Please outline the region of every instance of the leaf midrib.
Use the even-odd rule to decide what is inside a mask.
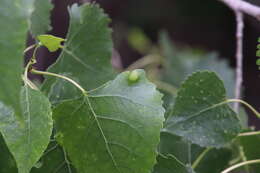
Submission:
[[[85,96],[84,98],[84,102],[88,105],[96,122],[102,136],[106,146],[106,149],[113,163],[113,166],[116,168],[117,172],[122,173],[119,168],[111,150],[108,144],[109,144],[109,143],[106,137],[102,128],[98,119],[98,117],[95,112],[88,97],[89,96]]]
[[[92,98],[107,97],[118,97],[122,99],[128,100],[128,101],[133,103],[136,104],[140,105],[144,107],[147,107],[155,111],[159,111],[159,108],[155,108],[155,104],[154,106],[146,105],[143,104],[139,102],[137,102],[134,100],[121,95],[91,95],[88,97]]]
[[[31,119],[30,106],[29,97],[28,86],[25,86],[25,90],[26,104],[27,102],[26,107],[26,112],[28,113],[27,118],[27,122],[28,120],[27,125],[28,123],[27,127],[27,131],[28,135],[27,139],[28,145],[27,144],[28,148],[27,155],[26,159],[27,157],[27,162],[29,162],[29,160],[31,153],[31,149],[30,151],[31,147]]]

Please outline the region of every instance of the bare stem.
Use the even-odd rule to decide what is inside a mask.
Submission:
[[[23,53],[25,54],[25,53],[34,48],[37,44],[34,44],[30,46],[25,49]]]
[[[221,173],[228,173],[236,169],[245,165],[255,164],[260,163],[260,159],[256,160],[254,160],[242,162],[232,166],[222,171]]]
[[[260,20],[260,7],[257,6],[243,0],[219,0],[221,1],[234,11],[239,11],[243,13],[251,16],[256,18],[256,19]]]
[[[32,65],[36,63],[36,53],[38,49],[40,46],[39,44],[35,44],[31,46],[26,49],[30,49],[29,50],[35,47],[35,49],[34,49],[32,57],[30,58],[28,64],[26,65],[23,78],[25,82],[25,86],[26,85],[30,84],[26,81],[30,81],[28,79],[28,71],[30,71],[30,69],[32,66]],[[33,89],[35,88],[31,87],[31,85],[29,85],[29,86]]]
[[[236,40],[237,45],[236,54],[236,60],[237,64],[236,69],[236,80],[235,93],[235,97],[236,99],[240,99],[241,97],[241,91],[243,79],[243,32],[244,26],[243,17],[243,13],[239,11],[235,11],[235,14],[237,23]],[[234,105],[234,109],[237,113],[239,110],[239,104],[237,101]]]
[[[136,61],[127,68],[126,70],[130,70],[129,71],[140,68],[144,68],[145,67],[152,64],[161,64],[162,60],[163,59],[159,56],[161,55],[157,55],[156,54],[152,55],[149,55],[142,58]]]
[[[260,135],[260,131],[253,131],[255,132],[249,132],[241,133],[237,136],[249,136]]]
[[[71,83],[75,86],[85,95],[87,95],[87,91],[78,84],[78,83],[71,79],[65,76],[49,72],[34,70],[36,69],[32,69],[31,72],[35,74],[45,75],[52,76],[64,79],[65,80],[66,80]]]

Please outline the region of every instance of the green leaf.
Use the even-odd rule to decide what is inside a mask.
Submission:
[[[201,161],[197,168],[195,170],[196,172],[203,173],[219,173],[225,169],[229,166],[229,161],[230,161],[232,157],[232,153],[230,149],[223,148],[221,149],[211,149],[204,157]]]
[[[60,144],[65,147],[74,165],[79,172],[85,173],[89,172],[94,173],[129,173],[136,172],[149,173],[155,163],[156,155],[156,148],[159,142],[160,129],[162,128],[164,117],[164,110],[162,106],[161,94],[156,90],[154,85],[147,81],[143,70],[137,70],[140,79],[134,83],[128,80],[130,72],[125,72],[121,74],[114,80],[109,82],[100,88],[92,92],[88,96],[75,100],[67,101],[59,105],[54,111],[54,117],[58,133],[57,138]]]
[[[3,173],[17,173],[17,169],[16,164],[12,156],[7,147],[1,134],[0,135],[0,155],[1,153],[0,162],[0,172]]]
[[[230,67],[228,62],[226,60],[222,59],[215,53],[206,53],[200,50],[192,49],[182,49],[176,48],[170,39],[166,32],[162,32],[160,38],[160,44],[162,48],[165,59],[164,67],[162,76],[163,80],[175,86],[179,87],[184,79],[190,74],[196,71],[201,70],[207,70],[216,72],[221,78],[224,82],[224,85],[227,91],[227,96],[230,98],[234,98],[235,78],[235,74],[234,70]]]
[[[240,123],[238,118],[235,112],[225,103],[226,99],[224,86],[222,82],[214,72],[203,71],[195,73],[189,77],[182,85],[178,93],[178,94],[172,115],[167,119],[166,124],[164,130],[168,132],[176,135],[181,136],[190,141],[201,146],[222,147],[230,142],[240,131]]]
[[[158,162],[155,166],[153,173],[195,173],[191,168],[185,165],[176,159],[174,156],[170,155],[166,157],[167,156],[162,156],[160,154],[157,158],[157,162]]]
[[[111,31],[108,27],[110,20],[103,12],[96,4],[86,4],[79,7],[75,4],[69,9],[70,15],[70,26],[66,41],[62,52],[58,60],[48,71],[60,74],[68,74],[74,80],[79,82],[85,89],[89,90],[98,87],[108,81],[114,78],[114,72],[111,65],[110,60],[112,53],[112,48],[113,46],[111,36]],[[47,93],[49,93],[52,87],[59,79],[48,78],[48,76],[42,89]],[[70,95],[70,98],[75,98],[75,96],[69,89],[60,93],[61,99],[63,94]]]
[[[260,152],[259,148],[260,140],[260,136],[256,136],[258,135],[254,136],[242,136],[238,138],[239,143],[242,148],[243,151],[246,158],[246,160],[251,160],[260,159]],[[250,172],[251,173],[259,173],[260,171],[260,165],[258,164],[251,164],[253,165],[248,165]]]
[[[66,163],[66,162],[63,149],[55,142],[51,142],[43,155],[38,163],[39,163],[40,166],[38,168],[34,167],[30,173],[76,173],[75,169],[74,169],[70,163]]]
[[[222,149],[215,149],[213,148],[208,150],[207,148],[203,148],[197,145],[193,144],[191,144],[186,140],[181,137],[168,133],[162,132],[161,134],[159,147],[159,151],[162,155],[169,156],[173,156],[180,162],[188,168],[195,163],[200,155],[205,152],[205,154],[202,160],[200,160],[195,168],[195,171],[201,173],[218,173],[222,170],[227,167],[232,155],[231,150],[226,148]],[[157,165],[158,166],[163,167],[164,162],[160,162],[159,158]],[[178,173],[177,170],[176,173]]]
[[[257,65],[260,66],[260,59],[258,59],[256,62]],[[259,52],[259,56],[260,58],[260,50]]]
[[[244,107],[240,107],[239,114],[238,112],[238,117],[241,123],[242,129],[248,129],[249,128],[248,125],[249,127],[248,120],[248,116],[246,111]]]
[[[34,166],[46,148],[48,144],[52,129],[51,106],[47,98],[38,91],[32,90],[26,86],[22,88],[20,100],[22,112],[22,116],[17,117],[11,107],[6,106],[0,102],[0,130],[9,149],[16,161],[19,173],[29,173],[31,168]]]
[[[165,156],[170,155],[174,156],[175,157],[181,162],[186,165],[192,165],[192,164],[198,156],[203,150],[203,148],[197,145],[193,144],[179,136],[174,135],[170,133],[165,132],[161,132],[159,148],[158,146],[158,152]]]
[[[38,36],[37,37],[37,38],[40,42],[40,44],[46,47],[50,52],[54,52],[58,50],[58,49],[63,47],[62,44],[62,42],[65,40],[62,38],[51,35],[40,35]]]
[[[30,8],[29,4],[30,4],[32,0],[27,0],[25,4],[23,0],[9,1],[11,0],[1,0],[0,13],[0,58],[1,62],[0,63],[0,72],[1,76],[0,81],[0,99],[4,104],[8,106],[12,106],[19,115],[20,113],[20,107],[19,102],[16,101],[19,95],[21,84],[21,76],[23,64],[23,51],[26,37],[27,29],[27,19],[28,15],[25,13],[24,9],[29,10]]]
[[[45,34],[46,32],[51,30],[50,12],[53,8],[53,6],[50,1],[51,0],[34,0],[34,7],[30,17],[30,29],[31,33],[35,38],[39,35]]]
[[[260,50],[257,50],[256,55],[258,57],[260,57]]]
[[[62,101],[70,99],[73,97],[77,97],[81,96],[81,92],[77,88],[67,81],[62,79],[56,79],[56,80],[50,89],[48,96],[52,104],[57,104]],[[70,78],[72,78],[73,77],[69,74],[61,74]],[[79,82],[77,79],[76,82]],[[67,92],[68,91],[70,92]]]

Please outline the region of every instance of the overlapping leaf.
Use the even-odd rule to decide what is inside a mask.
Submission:
[[[221,80],[217,77],[215,73],[211,72],[204,71],[195,73],[186,80],[182,85],[178,93],[178,94],[172,115],[167,119],[166,125],[164,131],[181,136],[190,141],[201,146],[221,147],[230,142],[240,131],[240,123],[235,112],[225,103],[226,99],[224,86]]]
[[[38,167],[34,167],[31,171],[31,173],[76,173],[76,171],[71,164],[70,161],[66,160],[67,159],[68,159],[66,154],[64,150],[55,142],[52,141],[49,145],[42,157],[39,161],[38,164],[39,165]]]
[[[192,172],[192,166],[202,154],[204,155],[203,159],[198,162],[195,167],[195,171],[199,173],[218,173],[222,170],[227,167],[228,163],[231,158],[231,150],[227,149],[216,149],[212,148],[212,149],[203,148],[197,145],[191,143],[181,137],[168,133],[162,132],[161,134],[159,148],[159,153],[164,157],[158,156],[157,159],[158,162],[155,168],[161,167],[160,172],[158,169],[158,173],[162,172],[162,171],[168,167],[172,172],[170,173],[180,173],[176,169],[174,170],[175,167],[180,167],[185,172]],[[167,167],[167,163],[172,164]]]
[[[69,10],[70,14],[70,25],[69,32],[67,36],[64,48],[58,60],[49,70],[49,71],[61,74],[69,74],[71,78],[77,81],[86,89],[93,89],[103,84],[114,77],[114,73],[111,65],[110,60],[112,53],[112,49],[111,30],[107,27],[110,20],[97,5],[93,4],[88,4],[78,7],[77,5],[73,5]],[[59,79],[47,78],[43,88],[47,93],[52,93],[51,91],[55,85],[53,85],[59,83]],[[70,89],[69,89],[60,93],[60,99],[66,99],[63,94],[69,95],[71,96],[67,98],[72,98],[76,96],[70,93]]]
[[[177,160],[178,159],[171,155],[167,156],[163,156],[159,155],[157,158],[158,163],[155,165],[153,173],[195,173],[191,168],[185,165],[181,162]]]
[[[34,0],[33,9],[33,10],[30,17],[30,28],[31,34],[35,37],[42,34],[45,34],[46,32],[51,30],[51,28],[50,23],[51,25],[50,16],[50,12],[53,8],[53,6],[50,1],[51,0]]]
[[[238,138],[238,141],[241,148],[242,149],[246,160],[253,160],[260,159],[260,149],[259,151],[260,137],[258,136],[242,136]],[[259,164],[256,164],[252,165],[248,165],[248,166],[250,173],[258,173],[260,170],[260,166]]]
[[[8,106],[12,106],[19,115],[20,113],[20,106],[18,101],[20,89],[21,81],[21,77],[23,62],[23,51],[25,43],[27,28],[28,10],[29,12],[33,0],[27,0],[25,4],[23,0],[9,1],[11,0],[1,0],[0,13],[0,61],[1,59],[0,68],[0,72],[1,76],[0,81],[0,99],[4,104]],[[23,9],[26,7],[26,10]]]
[[[49,140],[52,130],[51,106],[47,98],[38,91],[33,90],[25,86],[21,91],[20,102],[21,104],[22,116],[17,116],[12,108],[7,106],[0,102],[0,130],[9,149],[13,156],[16,161],[19,173],[29,173],[30,169],[34,166],[46,148],[49,142]]]
[[[17,172],[17,167],[15,161],[12,156],[7,147],[1,134],[0,135],[0,155],[1,153],[0,162],[0,172],[3,173],[17,173],[18,171]]]
[[[128,173],[136,172],[149,173],[155,163],[156,149],[159,139],[160,130],[162,127],[164,110],[162,107],[161,94],[155,90],[155,86],[148,82],[143,71],[137,70],[139,75],[138,80],[134,81],[129,80],[130,72],[125,72],[121,74],[114,80],[108,83],[102,87],[90,93],[90,95],[76,100],[67,101],[59,105],[54,111],[54,117],[57,127],[58,133],[57,138],[61,145],[65,147],[73,163],[79,172],[85,173],[86,172],[99,173],[103,172],[112,173]]]

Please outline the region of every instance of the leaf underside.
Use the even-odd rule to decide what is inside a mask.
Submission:
[[[19,97],[21,82],[21,77],[23,62],[22,58],[23,56],[23,51],[26,37],[27,27],[27,20],[28,14],[23,10],[24,6],[29,8],[32,3],[32,0],[28,0],[26,5],[23,0],[9,1],[11,0],[1,0],[0,13],[0,61],[1,59],[0,68],[0,72],[1,76],[0,81],[0,99],[4,104],[8,106],[12,106],[17,114],[21,114],[20,105],[17,101]]]

